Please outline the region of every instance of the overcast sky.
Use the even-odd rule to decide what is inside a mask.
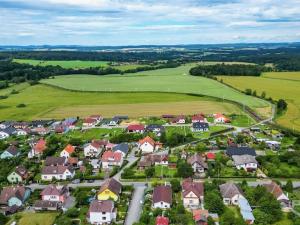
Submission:
[[[300,0],[162,0],[158,1],[152,0],[0,0],[0,45],[76,44],[81,45],[128,45],[151,44],[190,44],[219,43],[266,42],[281,42],[300,41]]]

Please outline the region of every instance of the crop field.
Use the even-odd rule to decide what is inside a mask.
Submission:
[[[46,79],[41,81],[42,83],[63,88],[69,90],[100,92],[157,92],[180,93],[204,95],[218,98],[228,100],[239,102],[245,105],[256,108],[264,108],[270,106],[267,102],[260,99],[245,95],[235,90],[212,79],[201,77],[197,77],[188,75],[189,70],[193,65],[186,65],[177,68],[163,69],[143,72],[130,74],[120,75],[92,76],[94,75],[78,75],[58,76],[53,79]]]
[[[300,72],[286,72],[282,73],[278,72],[274,72],[272,73],[266,73],[261,77],[230,77],[220,76],[219,79],[223,79],[223,83],[224,82],[232,86],[241,90],[245,90],[247,88],[251,88],[252,90],[256,90],[258,95],[261,95],[262,92],[265,91],[267,96],[277,100],[281,98],[285,99],[288,104],[288,108],[287,112],[276,120],[279,124],[289,128],[294,129],[300,131],[300,88]]]
[[[9,92],[5,89],[0,90],[0,95],[7,95],[13,89],[20,90],[18,94],[9,94],[8,98],[0,100],[0,120],[10,119],[15,120],[24,120],[48,118],[52,118],[61,119],[70,116],[77,116],[84,117],[93,114],[101,114],[107,117],[113,116],[117,114],[125,114],[132,117],[151,116],[166,114],[175,114],[179,113],[190,114],[202,112],[207,113],[221,112],[226,113],[241,113],[241,110],[235,105],[220,101],[216,101],[214,98],[193,96],[184,94],[164,93],[107,93],[81,92],[69,91],[45,85],[38,85],[30,86],[27,84],[20,84],[9,88]],[[22,103],[27,107],[19,108],[16,106]]]

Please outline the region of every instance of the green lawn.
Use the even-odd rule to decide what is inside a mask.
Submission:
[[[58,216],[58,213],[47,212],[37,213],[24,213],[26,212],[15,214],[21,217],[18,223],[16,224],[21,225],[53,225],[54,222],[56,217]],[[8,225],[12,223],[13,221],[14,220],[10,220],[7,224]],[[15,217],[13,216],[12,216],[13,218]]]
[[[160,176],[167,177],[174,177],[177,171],[177,169],[171,169],[167,166],[163,166],[157,165],[159,166],[155,166],[155,177],[162,177]]]
[[[84,131],[76,130],[72,131],[67,133],[66,135],[69,137],[76,138],[80,138],[81,140],[85,140],[100,139],[104,138],[110,135],[114,135],[119,134],[123,132],[123,129],[117,128],[110,129],[100,128],[93,128],[95,129],[82,130]]]
[[[241,127],[246,127],[251,126],[255,122],[250,116],[246,115],[232,115],[234,116],[230,116],[231,121],[231,125]]]
[[[76,116],[85,117],[94,114],[100,114],[106,117],[111,117],[118,114],[128,115],[132,117],[155,116],[160,116],[163,114],[192,114],[201,112],[208,113],[220,112],[227,113],[235,113],[239,114],[242,111],[235,105],[224,102],[219,102],[212,98],[193,96],[185,94],[165,93],[107,93],[79,92],[69,91],[41,84],[32,86],[24,83],[13,86],[7,89],[0,90],[0,95],[9,95],[7,99],[0,100],[0,120],[10,119],[13,120],[25,120],[49,118],[60,119],[71,116]],[[17,108],[17,105],[23,103],[27,105],[23,108]],[[18,90],[19,94],[10,94],[13,89]]]
[[[121,75],[94,76],[92,75],[77,75],[59,76],[54,79],[47,79],[40,81],[43,83],[71,90],[88,91],[99,92],[97,91],[108,92],[112,91],[125,92],[160,92],[183,93],[205,95],[234,101],[242,103],[251,107],[256,107],[263,108],[268,106],[268,103],[260,99],[245,95],[235,90],[212,79],[201,77],[192,76],[188,75],[190,68],[194,66],[194,64],[190,64],[174,68],[162,69],[137,73]]]

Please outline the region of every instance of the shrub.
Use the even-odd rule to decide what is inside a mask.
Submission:
[[[19,104],[15,107],[20,108],[25,108],[26,106],[26,104],[22,103],[20,104]]]

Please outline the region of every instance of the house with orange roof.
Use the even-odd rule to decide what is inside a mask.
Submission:
[[[28,158],[40,157],[46,149],[47,148],[46,143],[46,141],[42,138],[40,139],[36,142],[35,143],[31,143],[31,149],[28,154]]]
[[[60,156],[61,157],[69,158],[72,154],[73,153],[75,152],[75,147],[69,144],[61,151]]]
[[[118,152],[114,152],[109,150],[104,152],[101,158],[102,164],[102,168],[105,169],[109,169],[114,166],[121,166],[123,162],[123,157],[122,153]]]
[[[214,114],[214,123],[229,123],[230,121],[231,120],[222,114],[220,113],[216,113],[218,114]]]
[[[269,192],[274,196],[277,201],[279,201],[282,208],[283,209],[287,211],[291,208],[291,202],[287,195],[284,193],[282,189],[276,182],[272,181],[273,182],[262,185],[267,189],[268,193]]]
[[[152,153],[156,150],[157,150],[162,147],[162,144],[153,140],[151,137],[148,136],[140,140],[138,144],[138,148],[140,149],[143,154]]]

